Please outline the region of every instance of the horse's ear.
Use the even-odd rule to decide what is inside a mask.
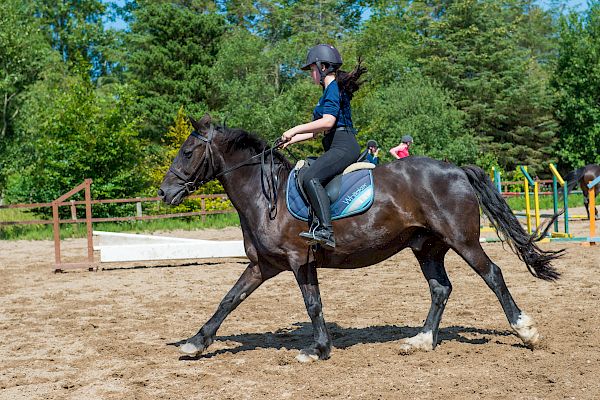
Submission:
[[[191,116],[187,116],[194,129],[198,132],[203,132],[207,131],[210,126],[212,120],[209,114],[207,113],[198,121],[194,120]]]
[[[189,116],[187,116],[187,117],[191,124],[194,129],[196,129],[198,123],[193,117]]]
[[[199,122],[200,127],[204,129],[202,130],[206,130],[210,127],[212,120],[212,118],[211,117],[207,112],[201,119]]]

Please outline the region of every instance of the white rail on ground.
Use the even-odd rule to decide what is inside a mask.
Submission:
[[[164,260],[193,259],[246,257],[243,240],[229,241],[189,239],[161,236],[94,231],[95,241],[94,250],[100,250],[100,262],[107,262],[146,261]]]

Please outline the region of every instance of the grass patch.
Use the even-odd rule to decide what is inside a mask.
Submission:
[[[115,232],[148,233],[158,231],[187,230],[210,229],[219,229],[234,226],[240,226],[239,217],[237,213],[207,215],[204,224],[200,216],[196,217],[175,218],[144,221],[110,222],[94,223],[93,230]],[[0,226],[0,240],[51,240],[53,237],[52,225],[13,225],[9,226]],[[85,223],[80,224],[61,224],[61,238],[79,238],[86,237],[87,232]],[[8,218],[4,220],[17,220],[17,218]],[[38,219],[36,217],[30,219]]]
[[[519,211],[525,211],[525,196],[524,195],[520,196],[511,197],[506,199],[508,204],[512,210]],[[553,209],[553,199],[551,195],[540,195],[539,197],[540,209]],[[583,206],[583,194],[569,194],[569,208]],[[533,195],[532,193],[530,196],[530,204],[531,210],[535,209]],[[559,199],[559,210],[562,209],[562,204]]]

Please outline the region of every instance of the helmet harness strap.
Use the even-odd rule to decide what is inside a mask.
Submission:
[[[324,72],[322,68],[323,63],[320,62],[322,61],[316,61],[315,64],[316,65],[320,75],[320,84],[324,89],[325,87],[324,80],[326,76],[333,72],[335,72],[335,68],[331,65],[327,63],[324,64],[328,67],[327,68]]]

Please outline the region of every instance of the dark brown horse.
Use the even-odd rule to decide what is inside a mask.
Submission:
[[[571,192],[578,183],[584,195],[584,204],[588,219],[590,218],[589,207],[589,191],[588,184],[598,177],[600,174],[600,165],[590,164],[576,170],[571,171],[565,176],[565,180],[567,183],[568,191]],[[600,193],[600,182],[594,186],[596,196]],[[595,220],[599,218],[598,210],[595,207],[594,211],[595,215]]]
[[[178,204],[200,185],[214,178],[219,180],[239,214],[246,252],[250,262],[239,279],[221,302],[215,313],[197,333],[180,346],[180,352],[197,357],[211,344],[223,320],[248,296],[264,282],[284,271],[293,271],[300,289],[313,327],[314,343],[296,356],[301,362],[329,358],[332,342],[325,323],[317,278],[317,268],[362,268],[382,261],[409,246],[418,260],[430,288],[432,303],[425,322],[419,334],[403,340],[400,346],[403,351],[433,350],[437,343],[439,324],[452,288],[444,267],[444,256],[451,249],[459,254],[481,277],[497,296],[512,328],[527,346],[533,346],[539,341],[539,335],[532,319],[519,309],[506,286],[500,268],[490,260],[480,245],[479,204],[534,276],[547,280],[557,279],[559,275],[550,264],[561,253],[542,251],[536,246],[534,237],[527,235],[503,199],[494,188],[484,171],[476,167],[459,168],[450,164],[423,157],[411,157],[374,168],[375,197],[372,207],[365,213],[334,222],[337,244],[333,251],[317,248],[313,253],[298,234],[307,228],[305,222],[294,219],[286,209],[283,183],[289,175],[290,165],[283,155],[275,151],[264,154],[266,143],[248,132],[211,125],[210,117],[206,116],[199,122],[191,120],[196,131],[186,139],[159,189],[159,195],[168,204]],[[269,203],[274,204],[279,212],[274,213]],[[274,170],[273,178],[269,176],[268,170]],[[268,167],[271,159],[275,167]]]

